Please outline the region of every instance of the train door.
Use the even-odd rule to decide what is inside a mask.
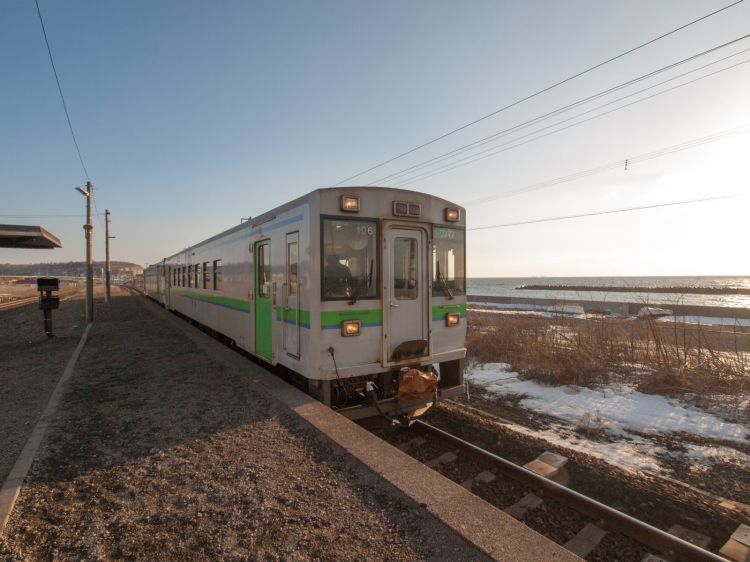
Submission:
[[[388,301],[388,310],[384,319],[386,325],[388,361],[426,355],[428,351],[428,325],[427,237],[425,232],[418,228],[407,228],[394,226],[387,229],[385,234],[386,256],[384,260]]]
[[[166,265],[162,264],[157,266],[157,297],[158,301],[163,305],[165,304],[165,266]]]
[[[170,306],[170,301],[172,282],[172,267],[167,265],[165,261],[165,266],[166,277],[165,282],[165,300],[164,304],[168,309]]]
[[[286,262],[284,288],[284,299],[282,312],[284,347],[287,354],[298,359],[300,355],[300,321],[298,271],[299,251],[299,236],[298,232],[286,234]]]
[[[270,240],[263,240],[255,245],[255,349],[255,353],[271,362],[272,359],[272,301]]]

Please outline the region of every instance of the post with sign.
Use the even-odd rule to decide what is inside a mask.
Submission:
[[[52,294],[59,290],[59,280],[56,278],[45,278],[37,278],[37,287],[40,294],[39,307],[43,312],[44,318],[44,327],[46,335],[50,338],[53,337],[52,322],[52,310],[59,308],[59,296]]]

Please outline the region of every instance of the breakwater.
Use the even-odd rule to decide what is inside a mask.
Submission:
[[[532,298],[495,296],[467,295],[467,300],[471,303],[488,303],[506,305],[510,308],[545,309],[550,306],[562,303],[567,304],[576,304],[582,306],[585,312],[589,313],[625,316],[635,316],[643,306],[655,306],[650,304],[627,302],[560,299]],[[658,306],[672,311],[679,316],[699,316],[736,319],[750,319],[750,308],[693,305],[667,304],[659,304]]]
[[[710,295],[746,295],[750,296],[750,288],[740,287],[702,287],[680,286],[657,287],[655,286],[607,286],[585,285],[554,285],[534,284],[532,285],[522,285],[515,288],[519,290],[569,291],[580,292],[617,292],[640,293],[669,293],[678,295],[687,294]]]

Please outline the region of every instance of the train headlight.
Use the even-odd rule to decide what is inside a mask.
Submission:
[[[341,335],[345,337],[357,336],[360,335],[361,328],[361,324],[360,320],[346,320],[341,323]]]
[[[451,312],[446,314],[445,318],[446,326],[450,327],[459,325],[460,321],[460,313],[456,312]]]
[[[445,218],[446,222],[458,222],[460,219],[460,213],[459,209],[447,208],[445,210]]]
[[[360,212],[360,198],[355,196],[343,195],[341,197],[341,211],[350,212]]]

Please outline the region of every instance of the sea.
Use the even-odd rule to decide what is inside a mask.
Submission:
[[[683,287],[710,288],[750,288],[750,276],[725,276],[711,277],[707,276],[691,277],[686,276],[666,277],[529,277],[467,278],[467,293],[471,295],[553,299],[564,301],[593,301],[630,302],[657,305],[693,305],[750,308],[750,295],[691,294],[669,293],[579,291],[523,290],[518,288],[524,285],[551,285],[613,287]]]

